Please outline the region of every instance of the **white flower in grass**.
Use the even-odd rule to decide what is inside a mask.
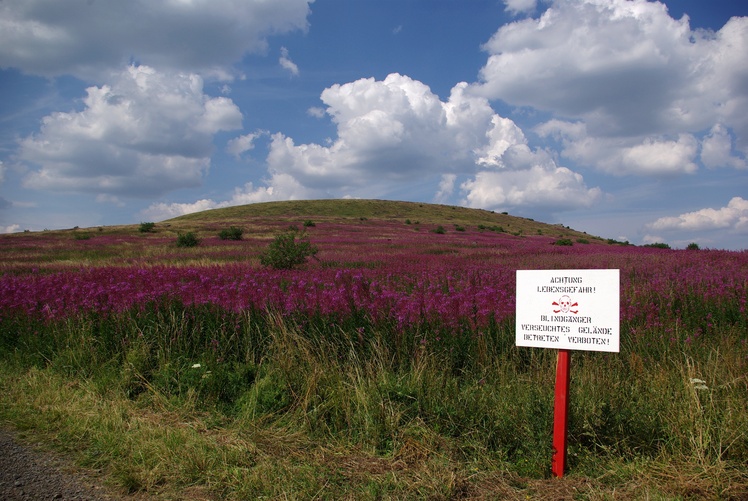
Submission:
[[[690,383],[694,385],[694,389],[699,390],[708,390],[708,388],[705,383],[707,383],[703,380],[698,378],[690,378]]]
[[[191,368],[196,369],[201,367],[201,364],[200,363],[196,363],[192,365]]]

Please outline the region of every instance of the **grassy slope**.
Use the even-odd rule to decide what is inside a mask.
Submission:
[[[285,220],[291,222],[299,222],[309,218],[318,221],[338,221],[371,219],[411,221],[434,225],[500,226],[510,233],[520,233],[526,235],[542,233],[563,238],[598,238],[558,225],[552,225],[525,218],[485,210],[434,204],[395,201],[373,200],[319,200],[268,202],[205,211],[182,216],[162,222],[176,228],[203,228],[213,226],[218,223],[225,226],[233,224],[238,225],[257,220]]]
[[[159,227],[166,226],[173,231],[213,232],[231,225],[241,226],[250,223],[260,223],[286,221],[290,224],[300,224],[306,220],[344,223],[349,222],[358,222],[362,219],[418,222],[423,225],[442,226],[448,231],[455,225],[466,227],[484,226],[489,227],[501,227],[505,232],[517,235],[543,235],[574,240],[582,238],[592,241],[603,242],[600,238],[556,224],[548,224],[529,219],[491,211],[446,205],[380,200],[307,200],[260,203],[199,212],[182,216],[159,223]]]
[[[0,235],[0,273],[20,271],[40,266],[125,265],[144,260],[166,264],[190,264],[189,258],[208,262],[215,259],[210,253],[211,246],[204,246],[174,255],[174,243],[179,233],[193,232],[201,239],[215,239],[220,231],[235,226],[243,229],[245,242],[269,240],[287,226],[301,227],[305,221],[358,225],[364,220],[370,223],[379,221],[402,222],[402,231],[412,231],[416,225],[428,230],[443,226],[446,232],[454,231],[458,225],[469,231],[480,226],[513,235],[532,236],[542,235],[556,239],[585,240],[591,243],[605,244],[606,240],[557,224],[553,225],[511,215],[478,209],[423,203],[375,200],[338,200],[287,201],[259,203],[198,212],[156,223],[153,233],[141,233],[139,224],[51,230]]]

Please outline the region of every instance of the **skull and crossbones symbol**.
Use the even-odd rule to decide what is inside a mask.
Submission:
[[[559,307],[559,309],[554,309],[553,312],[556,313],[562,312],[567,313],[571,312],[572,313],[577,314],[579,310],[572,310],[572,308],[576,308],[579,304],[577,302],[571,303],[571,298],[567,295],[565,295],[560,298],[558,302],[554,301],[552,304],[555,306]]]

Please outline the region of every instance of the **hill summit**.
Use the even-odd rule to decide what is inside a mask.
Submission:
[[[161,224],[169,224],[176,228],[197,228],[210,227],[217,224],[230,225],[239,225],[252,221],[264,221],[271,220],[297,223],[306,220],[336,222],[343,222],[347,220],[394,220],[419,222],[423,224],[453,224],[469,226],[500,227],[506,232],[517,235],[545,235],[560,238],[599,240],[603,239],[557,224],[550,224],[536,221],[532,219],[487,210],[429,203],[362,199],[326,199],[316,200],[282,201],[258,203],[208,210],[189,214],[166,220]]]

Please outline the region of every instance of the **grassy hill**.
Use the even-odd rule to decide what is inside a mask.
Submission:
[[[241,262],[254,259],[269,240],[290,226],[301,227],[314,223],[317,227],[314,233],[316,241],[344,233],[349,235],[349,245],[356,246],[365,242],[407,238],[411,235],[442,229],[447,233],[459,232],[464,235],[489,233],[519,238],[542,238],[576,243],[605,244],[606,240],[560,225],[553,225],[493,211],[435,204],[377,200],[337,200],[284,201],[252,204],[197,212],[155,223],[150,231],[144,232],[141,224],[107,226],[0,235],[0,274],[24,272],[40,266],[53,268],[82,266],[131,265],[137,263],[184,264]],[[218,245],[218,235],[233,226],[243,230],[243,242],[230,253],[225,245]],[[193,233],[203,243],[195,248],[176,252],[178,235]],[[404,246],[393,245],[387,252],[402,251]],[[443,247],[444,240],[433,240],[432,245]],[[445,249],[432,249],[442,253]]]
[[[508,214],[485,210],[437,204],[398,201],[350,199],[329,199],[321,200],[282,201],[259,203],[202,211],[173,218],[155,223],[155,233],[164,236],[174,236],[180,232],[192,231],[204,238],[230,226],[251,227],[254,237],[271,236],[278,231],[278,223],[285,225],[302,225],[305,221],[359,224],[362,220],[377,221],[397,221],[433,227],[441,225],[448,229],[457,225],[469,229],[496,229],[501,228],[501,232],[519,236],[545,235],[556,238],[585,239],[591,242],[605,243],[605,239],[558,224],[550,224]],[[38,238],[42,236],[57,237],[71,234],[78,239],[106,235],[139,235],[140,224],[103,226],[88,228],[78,227],[60,230],[49,230],[0,235],[0,238],[16,238],[21,237]]]
[[[204,211],[177,217],[160,223],[174,229],[202,231],[213,231],[218,225],[225,226],[274,221],[280,221],[299,224],[306,220],[334,222],[358,222],[363,219],[372,220],[406,221],[428,225],[455,225],[477,227],[501,227],[505,232],[517,235],[536,235],[540,234],[562,238],[576,239],[581,238],[603,240],[558,224],[548,224],[521,217],[486,210],[436,204],[398,201],[331,199],[327,200],[286,201],[259,203]]]

